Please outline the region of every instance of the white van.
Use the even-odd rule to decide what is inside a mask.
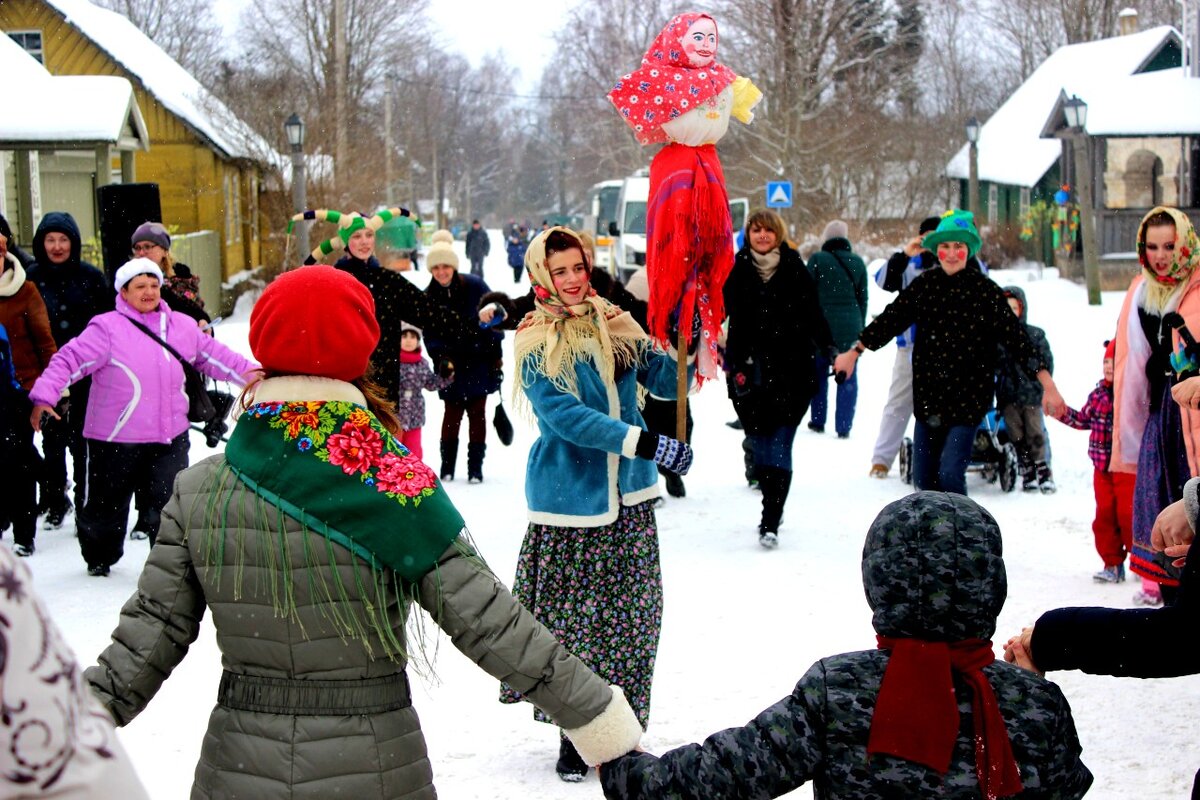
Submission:
[[[648,170],[644,169],[623,180],[617,203],[616,221],[610,223],[609,231],[614,241],[613,253],[614,269],[609,270],[624,283],[628,282],[629,277],[646,263],[646,231],[649,185]],[[735,252],[739,248],[749,208],[749,201],[745,198],[736,198],[729,201]]]
[[[615,239],[613,254],[615,268],[613,272],[622,282],[626,282],[635,271],[646,264],[646,232],[649,185],[648,169],[641,169],[623,180],[618,200],[616,220],[610,223],[609,232]]]
[[[615,276],[614,261],[615,238],[609,232],[612,223],[618,219],[618,208],[620,193],[625,181],[619,179],[605,181],[595,184],[589,189],[587,211],[583,228],[593,236],[595,244],[595,265]]]

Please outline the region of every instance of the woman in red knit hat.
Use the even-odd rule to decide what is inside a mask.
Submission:
[[[264,375],[246,389],[241,416],[224,454],[215,455],[181,474],[137,591],[124,608],[113,641],[85,676],[119,724],[127,724],[144,708],[196,638],[201,620],[210,610],[225,668],[196,771],[192,798],[240,796],[276,800],[337,791],[356,800],[434,796],[431,765],[409,690],[406,664],[423,643],[409,640],[405,621],[418,605],[426,609],[462,652],[494,676],[515,685],[563,727],[592,764],[615,757],[637,744],[642,730],[619,688],[609,686],[569,653],[511,596],[478,555],[460,516],[430,469],[398,443],[395,413],[364,375],[380,334],[370,291],[348,274],[328,266],[306,266],[280,276],[264,292],[251,315],[249,343]]]

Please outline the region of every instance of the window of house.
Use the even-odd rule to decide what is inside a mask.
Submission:
[[[242,222],[243,218],[242,209],[242,196],[240,174],[235,170],[230,177],[231,194],[232,224],[232,240],[235,242],[241,242],[242,238]]]
[[[225,234],[224,238],[227,245],[235,240],[233,209],[235,200],[232,189],[232,183],[230,178],[230,174],[225,172],[223,180],[224,220]]]
[[[1023,221],[1027,217],[1030,206],[1030,189],[1027,187],[1021,187],[1019,194],[1020,217]]]
[[[260,239],[259,200],[259,182],[257,174],[253,174],[250,178],[249,207],[250,223],[250,230],[251,242],[256,242]]]
[[[40,63],[44,63],[42,34],[41,31],[10,31],[7,35]]]
[[[988,222],[991,224],[997,223],[999,218],[999,195],[998,186],[994,183],[989,186],[988,192],[987,215]]]

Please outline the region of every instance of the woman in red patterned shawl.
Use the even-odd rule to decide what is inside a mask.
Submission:
[[[733,264],[734,252],[725,181],[715,145],[727,130],[731,116],[747,124],[754,118],[751,110],[763,97],[750,81],[715,61],[718,38],[716,23],[708,14],[688,13],[675,16],[650,46],[639,68],[621,78],[608,95],[642,145],[666,143],[652,160],[647,218],[647,269],[651,290],[648,318],[649,333],[663,343],[674,317],[683,331],[700,329],[704,347],[699,348],[698,370],[700,379],[715,377],[717,369],[717,335],[724,316],[721,288]],[[700,326],[691,324],[694,313],[700,314]]]

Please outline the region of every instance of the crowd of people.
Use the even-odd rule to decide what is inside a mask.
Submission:
[[[141,532],[151,547],[139,588],[86,682],[118,725],[128,722],[151,700],[211,609],[227,667],[195,780],[201,796],[328,780],[382,797],[431,786],[432,775],[408,691],[405,667],[417,651],[403,625],[413,600],[425,608],[465,654],[500,681],[502,702],[532,701],[535,718],[563,730],[555,770],[564,781],[580,781],[597,764],[608,797],[777,796],[809,780],[835,796],[903,785],[909,796],[929,796],[950,781],[987,796],[1019,796],[1036,785],[1060,797],[1081,797],[1091,784],[1066,700],[1041,674],[1053,668],[1145,677],[1194,673],[1187,659],[1119,656],[1097,645],[1100,634],[1139,641],[1138,654],[1162,653],[1190,622],[1188,553],[1200,508],[1194,415],[1200,414],[1200,353],[1190,352],[1177,328],[1200,322],[1195,283],[1197,237],[1186,214],[1164,206],[1145,215],[1136,244],[1141,264],[1102,356],[1103,376],[1078,412],[1065,404],[1052,379],[1053,355],[1019,288],[996,285],[977,258],[982,241],[968,212],[923,221],[919,236],[891,257],[875,281],[897,297],[868,323],[866,269],[842,220],[830,221],[806,264],[774,211],[753,212],[723,292],[728,321],[721,342],[729,398],[746,438],[747,476],[762,493],[758,544],[775,550],[791,483],[793,439],[806,414],[812,432],[824,432],[829,377],[836,377],[834,429],[843,438],[854,421],[856,360],[895,338],[900,346],[870,475],[886,477],[909,415],[915,416],[913,494],[879,512],[863,552],[863,579],[881,649],[822,658],[788,696],[749,723],[657,757],[634,749],[647,725],[664,601],[656,519],[659,471],[678,479],[691,467],[692,449],[669,425],[648,425],[641,408],[654,400],[673,410],[679,369],[693,375],[697,354],[659,345],[647,335],[644,273],[624,284],[594,267],[594,245],[586,234],[548,225],[521,250],[528,293],[511,297],[462,272],[450,232],[438,231],[425,254],[431,281],[423,291],[374,259],[372,218],[346,213],[336,220],[345,257],[285,273],[257,300],[249,329],[253,362],[213,339],[196,277],[170,256],[170,235],[160,222],[146,222],[132,236],[130,258],[101,289],[68,213],[45,214],[28,258],[0,232],[0,363],[5,516],[17,558],[34,556],[39,513],[53,527],[76,506],[76,533],[88,574],[104,577]],[[1043,413],[1091,433],[1098,582],[1122,583],[1128,569],[1143,580],[1135,599],[1145,610],[1059,609],[1008,641],[998,662],[989,641],[1006,592],[999,528],[984,508],[966,498],[965,473],[977,425],[990,408],[1003,417],[1027,491],[1053,491]],[[455,478],[460,418],[468,416],[467,479],[480,482],[486,444],[485,398],[501,389],[503,331],[514,331],[514,408],[537,424],[524,481],[529,521],[510,594],[486,567],[443,486]],[[364,759],[314,758],[301,771],[263,756],[233,759],[221,744],[225,731],[251,725],[261,754],[280,742],[321,753],[347,733],[333,719],[348,714],[395,732],[396,749]],[[189,469],[187,368],[246,389],[226,451]],[[423,391],[439,391],[444,402],[438,471],[422,461]],[[355,640],[362,658],[331,673],[316,642]],[[937,686],[927,676],[944,671],[955,701],[935,713]],[[277,652],[240,646],[249,631],[276,641]],[[53,447],[76,464],[74,501]]]

